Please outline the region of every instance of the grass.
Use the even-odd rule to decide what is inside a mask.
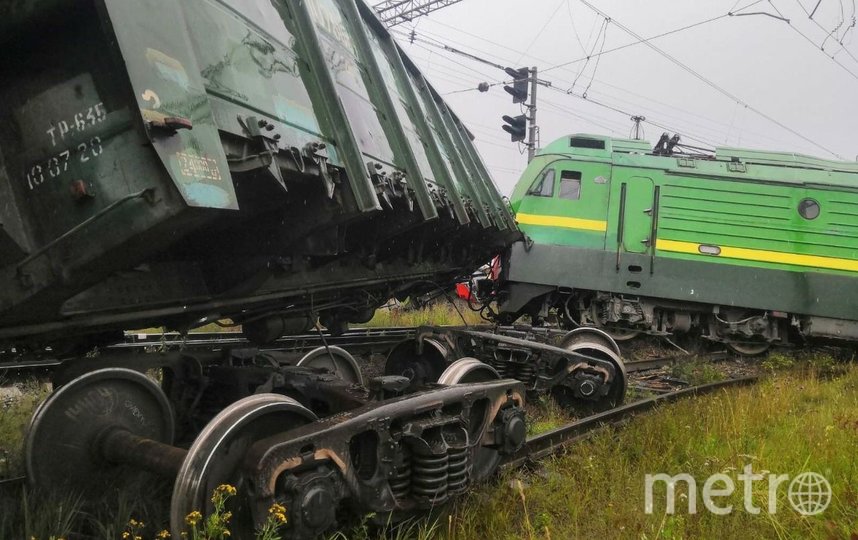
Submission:
[[[753,387],[727,389],[708,396],[665,405],[619,429],[607,428],[563,455],[546,460],[536,469],[510,472],[471,493],[431,519],[412,521],[397,529],[382,533],[365,523],[330,538],[365,540],[377,538],[473,540],[489,537],[495,540],[515,539],[616,538],[654,539],[707,538],[738,538],[819,539],[856,538],[858,530],[858,368],[851,365],[836,378],[828,375],[842,367],[826,356],[804,356],[797,361],[782,355],[771,355],[761,363],[773,376]],[[85,507],[74,495],[19,493],[0,502],[0,538],[65,537],[72,531],[86,530],[88,538],[117,539],[132,518],[147,522],[144,539],[154,538],[167,516],[154,509],[149,499],[161,496],[151,489],[140,487],[111,494],[111,501]],[[779,512],[752,514],[743,510],[742,485],[737,476],[747,464],[756,472],[794,475],[807,470],[823,474],[830,482],[834,496],[828,509],[821,516],[803,517],[790,508],[785,484],[776,497]],[[679,483],[676,514],[666,514],[663,483],[656,486],[654,513],[644,509],[644,475],[661,472],[671,475],[688,472],[698,483],[698,514],[687,513],[687,487]],[[0,414],[0,439],[11,454],[19,451],[21,432],[42,389],[34,384],[25,400]],[[715,473],[724,473],[736,482],[737,492],[717,502],[735,506],[731,514],[721,517],[705,511],[699,493],[706,478]],[[546,431],[568,420],[568,414],[546,402],[532,407],[531,432]],[[753,503],[765,509],[769,501],[766,484],[758,481],[753,491]],[[12,468],[20,471],[20,458],[14,459]]]
[[[450,302],[440,299],[427,307],[420,309],[412,309],[404,305],[378,308],[372,320],[361,326],[372,327],[391,327],[431,325],[438,326],[448,326],[477,325],[486,323],[477,312],[470,309],[464,302],[457,300]]]
[[[819,368],[807,367],[781,374],[750,388],[725,390],[713,395],[665,406],[618,430],[610,428],[562,456],[547,461],[537,471],[512,473],[456,505],[450,516],[451,526],[445,537],[451,539],[474,539],[489,536],[495,539],[532,538],[725,538],[832,539],[858,536],[858,393],[858,369],[853,367],[842,377],[832,380],[820,376]],[[753,515],[743,510],[742,484],[736,477],[748,463],[755,472],[769,471],[793,477],[803,471],[815,471],[827,476],[833,491],[833,502],[821,516],[802,517],[788,505],[786,485],[777,493],[778,513]],[[644,512],[644,475],[662,472],[671,475],[686,472],[698,480],[698,490],[709,475],[724,472],[736,482],[737,492],[717,503],[735,505],[732,514],[722,517],[706,512],[698,499],[698,514],[687,514],[684,484],[679,484],[676,514],[665,513],[663,484],[656,487],[654,513]],[[759,481],[752,494],[755,505],[765,508],[769,500],[765,483]]]
[[[23,443],[23,434],[35,408],[49,393],[48,386],[32,379],[22,385],[23,396],[7,405],[0,404],[0,478],[16,476],[23,474],[24,466],[22,457]]]
[[[695,357],[691,359],[682,359],[672,365],[670,369],[670,375],[671,377],[688,383],[693,386],[717,382],[725,379],[725,375],[710,361],[704,360]]]
[[[444,326],[478,325],[487,323],[478,313],[469,308],[465,302],[458,299],[448,300],[441,298],[427,306],[419,309],[410,308],[408,304],[396,304],[382,307],[377,309],[372,319],[365,324],[352,324],[351,327],[405,327],[427,325]],[[193,332],[208,332],[212,333],[241,332],[241,326],[225,326],[214,323],[210,323],[204,326],[193,329]],[[148,328],[133,331],[130,333],[153,334],[160,334],[164,332],[165,328]],[[224,320],[225,325],[233,324],[228,320]]]

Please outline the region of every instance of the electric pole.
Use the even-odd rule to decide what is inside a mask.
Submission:
[[[537,103],[536,99],[538,82],[537,71],[537,67],[535,66],[529,70],[531,87],[529,110],[529,119],[530,123],[528,140],[527,144],[528,148],[528,164],[534,157],[536,152],[537,142],[537,136],[538,130],[536,122]]]
[[[539,80],[536,67],[529,68],[525,67],[517,69],[504,68],[505,72],[513,78],[513,86],[504,86],[504,90],[513,97],[513,103],[522,105],[527,108],[527,113],[512,117],[504,114],[503,119],[506,124],[501,127],[510,134],[512,142],[523,142],[528,149],[528,163],[534,158],[538,143],[538,129],[536,122],[537,103],[536,99],[537,85],[542,84],[549,86],[548,82]]]
[[[644,116],[637,115],[629,117],[635,124],[633,129],[634,133],[633,140],[642,140],[641,134],[642,135],[641,123],[647,119]]]

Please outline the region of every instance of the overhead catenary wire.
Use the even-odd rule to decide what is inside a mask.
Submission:
[[[796,0],[796,1],[802,9],[808,16],[809,20],[810,20],[821,30],[827,34],[825,35],[830,35],[830,31],[821,25],[814,17],[816,11],[821,3],[821,0],[819,2],[815,7],[812,12],[807,10],[801,2],[800,0]],[[858,62],[858,58],[847,48],[840,43],[841,50],[847,54],[854,61]]]
[[[733,128],[732,123],[717,120],[703,115],[698,111],[691,111],[673,104],[668,104],[648,96],[635,92],[624,86],[619,86],[594,78],[600,87],[604,86],[609,87],[634,97],[658,105],[641,107],[640,101],[631,105],[642,110],[652,116],[654,111],[658,111],[656,116],[677,118],[682,125],[687,123],[702,129],[715,133],[714,137],[719,139],[728,136]],[[434,19],[427,22],[481,41],[493,45],[496,49],[515,50],[503,44]],[[743,128],[743,132],[759,138],[768,140],[779,145],[790,145],[787,140]],[[708,124],[721,126],[721,130],[700,126],[699,122],[689,122],[685,116],[695,117]],[[475,48],[481,54],[500,62],[506,62],[496,54]],[[431,36],[436,41],[442,41],[437,35],[426,29],[425,24],[421,30],[421,34]],[[464,44],[444,35],[443,40],[468,48],[474,48],[469,44]],[[472,83],[470,87],[457,90],[452,93],[460,93],[476,91],[478,86]],[[598,93],[612,99],[622,99],[599,88]],[[742,11],[766,0],[757,0],[735,11]],[[546,60],[529,54],[533,61],[544,64]],[[578,72],[563,68],[558,68],[571,74],[574,78]],[[598,16],[594,22],[594,31],[597,22],[605,20]],[[660,107],[668,108],[672,113],[661,112]],[[564,82],[555,78],[555,82],[559,84]],[[679,117],[674,113],[681,113],[684,117]],[[689,25],[682,28],[689,28],[696,25]],[[500,83],[493,83],[489,86],[495,86]],[[639,41],[629,45],[639,44]]]
[[[644,38],[614,18],[597,8],[587,0],[578,0],[600,16],[611,19],[611,23],[630,35],[640,40],[647,46],[706,85],[765,119],[808,143],[841,160],[845,158],[816,141],[793,129],[777,119],[745,101],[665,51]]]
[[[717,124],[723,127],[719,129],[714,129],[710,127],[702,126],[697,125],[705,131],[711,131],[715,134],[712,136],[702,135],[686,128],[679,129],[665,127],[672,122],[664,122],[663,118],[660,122],[649,121],[646,123],[654,125],[662,129],[666,129],[684,134],[688,138],[713,147],[712,139],[718,140],[724,138],[725,142],[733,128],[733,123],[721,122],[698,114],[694,112],[684,110],[671,104],[666,104],[645,96],[631,92],[626,88],[620,87],[599,81],[602,84],[616,88],[624,92],[642,99],[656,103],[671,110],[676,113],[682,113],[695,116],[708,123]],[[840,155],[826,148],[820,144],[787,126],[781,121],[772,117],[748,104],[740,98],[719,87],[724,92],[738,105],[751,111],[793,135],[800,138],[806,142],[824,151],[842,159]],[[435,21],[429,21],[435,24],[439,24],[445,27],[488,43],[497,43],[466,31]],[[781,140],[766,134],[761,134],[757,133],[756,136],[771,140],[780,144],[789,144]],[[470,88],[461,88],[451,93],[473,92],[477,90],[477,85],[475,84]],[[702,21],[693,25],[687,25],[677,30],[693,27],[724,16],[720,16]],[[670,114],[662,113],[651,115],[650,111],[653,107],[647,106],[646,115],[656,117],[660,116],[671,116]],[[589,101],[599,106],[610,105],[600,98],[599,100],[590,99]],[[757,0],[738,10],[744,10],[767,0]],[[487,84],[489,88],[506,83],[503,81],[497,80]],[[437,46],[444,42],[436,38],[432,38],[431,46]],[[491,57],[497,58],[501,62],[505,62],[496,54],[486,53]],[[449,58],[444,55],[444,58],[465,67],[461,62],[457,62],[453,59]],[[611,109],[616,111],[623,110],[623,114],[628,114],[628,112],[615,106]],[[680,124],[690,123],[684,117],[679,119]],[[644,43],[645,39],[640,39],[632,44]],[[509,50],[510,48],[498,43],[498,46]],[[472,74],[468,74],[469,82],[473,80]],[[639,104],[631,104],[635,109],[639,108]],[[605,19],[601,14],[600,16],[601,21]],[[424,25],[423,34],[427,33]],[[600,90],[600,94],[607,94]],[[493,80],[489,76],[487,80]],[[583,2],[586,6],[589,3]],[[753,132],[747,132],[753,134]]]
[[[831,60],[854,79],[858,80],[858,74],[850,70],[833,55],[826,52],[824,46],[825,42],[818,44],[812,39],[793,25],[789,19],[783,18],[789,28],[800,36],[826,57]],[[771,0],[768,1],[776,11],[780,14],[780,12]]]
[[[646,38],[639,38],[635,41],[601,51],[597,54],[591,54],[569,61],[547,67],[542,70],[543,73],[568,66],[574,64],[587,61],[593,58],[619,51],[657,39],[698,27],[728,17],[728,14],[724,14],[706,19]],[[603,18],[610,18],[606,16]]]
[[[570,94],[573,96],[584,99],[598,106],[604,107],[627,116],[633,115],[632,114],[618,108],[606,104],[600,101],[593,100],[581,95]],[[436,47],[448,52],[454,52],[459,50],[449,46],[438,40],[415,40],[428,45]],[[497,64],[469,52],[465,52],[466,57],[484,64],[495,66]],[[711,144],[703,137],[692,135],[685,135],[691,139],[706,144]],[[650,121],[651,124],[661,128],[676,132],[680,131],[685,134],[691,133],[687,130],[680,130],[665,128],[663,124],[656,124]],[[454,63],[466,67],[465,65],[451,58],[447,58]],[[419,46],[416,42],[411,45],[426,49],[425,47]],[[493,85],[500,84],[497,80]],[[549,87],[556,90],[553,86],[549,84]],[[461,90],[457,92],[468,91],[469,90]]]

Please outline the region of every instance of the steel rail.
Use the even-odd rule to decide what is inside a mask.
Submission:
[[[582,441],[604,427],[621,425],[637,414],[650,410],[659,404],[672,402],[684,397],[703,394],[730,387],[748,385],[758,381],[759,377],[750,376],[742,378],[726,380],[683,389],[628,404],[575,421],[545,433],[528,438],[524,446],[520,451],[501,462],[501,467],[506,469],[519,468],[528,463],[541,460],[576,442]],[[27,479],[24,475],[0,480],[0,489],[25,483]]]
[[[351,329],[339,336],[334,336],[329,333],[314,333],[282,337],[270,344],[258,347],[262,351],[307,351],[324,345],[335,346],[351,349],[368,349],[390,347],[416,335],[417,327],[376,327]],[[138,333],[126,333],[125,342],[105,346],[104,351],[114,351],[129,352],[154,347],[181,348],[185,349],[233,346],[253,346],[241,332],[198,332],[185,335],[177,333],[150,334]],[[51,358],[31,360],[0,362],[0,373],[16,371],[50,370],[61,365],[63,360]]]
[[[27,479],[24,475],[15,477],[0,479],[0,489],[5,487],[17,485],[25,483]]]
[[[686,359],[695,358],[709,362],[714,362],[724,360],[730,357],[730,354],[726,351],[697,354],[681,354],[649,359],[631,361],[623,362],[628,373],[643,371],[664,367]]]
[[[623,424],[635,415],[650,410],[660,404],[673,402],[683,397],[708,393],[724,388],[751,384],[759,380],[757,376],[742,377],[686,388],[624,405],[570,423],[539,435],[528,438],[523,449],[502,461],[502,468],[518,468],[529,462],[535,462],[555,453],[567,445],[586,439],[595,431],[607,426]]]

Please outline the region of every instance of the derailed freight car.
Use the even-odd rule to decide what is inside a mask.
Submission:
[[[95,345],[119,340],[123,329],[147,326],[186,328],[229,317],[260,343],[320,320],[331,329],[365,319],[390,296],[420,295],[449,285],[504,248],[520,233],[463,127],[365,4],[351,0],[27,0],[0,3],[0,352],[17,357],[44,353],[74,358]],[[178,352],[127,359],[105,355],[55,378],[58,388],[36,412],[27,437],[26,459],[29,481],[42,486],[66,482],[99,486],[100,479],[147,470],[176,478],[171,521],[177,538],[187,511],[206,510],[212,489],[224,482],[239,488],[236,535],[251,531],[275,500],[288,506],[290,536],[310,537],[332,526],[340,508],[379,513],[435,506],[492,471],[500,455],[522,445],[524,387],[469,361],[413,393],[401,376],[373,379],[369,390],[322,369],[294,365],[288,355],[242,351]],[[160,387],[140,373],[149,367],[163,370]]]
[[[331,326],[365,319],[387,298],[425,292],[480,264],[517,234],[513,220],[462,126],[365,6],[327,0],[302,2],[220,1],[69,2],[32,0],[0,6],[0,126],[0,342],[28,340],[37,344],[154,322],[187,328],[205,320],[230,317],[263,335],[306,325],[314,312]]]
[[[501,301],[502,318],[513,319],[526,313],[538,319],[555,310],[564,325],[594,325],[610,332],[615,339],[629,339],[640,333],[659,335],[696,331],[743,354],[763,353],[771,344],[786,344],[812,338],[858,340],[858,308],[854,293],[858,263],[858,164],[820,159],[798,154],[721,148],[710,154],[675,153],[667,137],[653,149],[647,142],[588,135],[572,135],[552,142],[531,162],[510,199],[527,240],[515,244],[505,257]]]

